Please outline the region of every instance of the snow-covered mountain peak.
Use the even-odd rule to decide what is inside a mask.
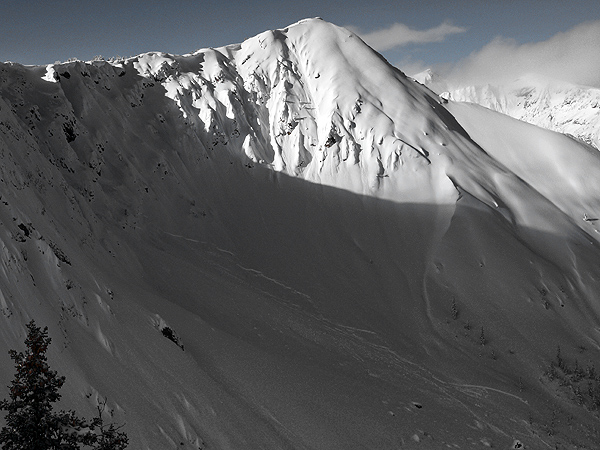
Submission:
[[[447,139],[443,135],[449,127],[443,112],[436,111],[437,100],[425,90],[415,85],[349,31],[318,19],[303,20],[285,29],[265,32],[240,44],[216,49],[202,49],[190,55],[178,56],[161,53],[147,53],[128,61],[143,78],[149,78],[163,86],[167,96],[176,103],[187,121],[208,135],[204,144],[211,150],[220,143],[236,157],[240,147],[253,163],[263,164],[288,174],[365,193],[379,191],[380,184],[402,165],[414,166],[427,165],[437,156],[437,151],[430,157],[425,147],[440,147]],[[405,189],[415,189],[405,182]]]

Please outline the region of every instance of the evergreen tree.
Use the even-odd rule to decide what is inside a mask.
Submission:
[[[15,364],[16,374],[10,387],[10,400],[5,399],[0,401],[0,410],[7,410],[6,425],[0,432],[0,444],[3,450],[74,450],[85,448],[103,450],[124,450],[128,443],[127,436],[112,425],[108,426],[103,425],[100,408],[98,417],[90,421],[77,417],[74,411],[54,413],[51,405],[61,398],[59,391],[65,381],[65,377],[58,375],[56,371],[51,370],[47,362],[46,352],[51,340],[46,326],[42,331],[33,320],[27,325],[28,333],[25,342],[27,349],[24,354],[10,349],[9,353]]]

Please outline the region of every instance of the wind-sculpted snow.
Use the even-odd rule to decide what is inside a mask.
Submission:
[[[124,422],[133,448],[439,448],[477,444],[505,448],[520,441],[532,448],[573,443],[590,446],[598,439],[598,414],[574,403],[569,392],[542,376],[559,344],[564,357],[588,366],[600,355],[600,257],[597,228],[600,159],[582,144],[539,133],[469,107],[447,107],[426,88],[406,78],[349,31],[316,19],[261,34],[240,44],[180,56],[152,52],[120,61],[73,62],[36,67],[0,63],[0,351],[21,346],[30,317],[51,329],[50,365],[66,376],[64,404],[87,415],[106,397],[115,422]],[[8,382],[12,368],[0,363],[0,377]]]

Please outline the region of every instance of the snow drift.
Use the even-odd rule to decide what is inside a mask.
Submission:
[[[569,395],[542,377],[559,344],[566,359],[577,357],[580,364],[592,364],[600,355],[600,254],[596,218],[600,211],[600,156],[579,143],[529,129],[475,109],[446,108],[432,92],[404,76],[349,31],[316,19],[256,36],[241,44],[180,56],[153,52],[117,62],[92,61],[29,67],[9,63],[0,65],[0,307],[0,352],[21,346],[29,318],[49,327],[54,341],[49,354],[50,364],[67,377],[63,403],[87,414],[105,397],[115,421],[125,422],[132,448],[402,448],[477,444],[507,447],[518,440],[534,448],[555,443],[592,444],[597,437],[598,416],[574,404]],[[13,372],[7,355],[0,376],[7,381]],[[497,130],[508,139],[497,144]]]

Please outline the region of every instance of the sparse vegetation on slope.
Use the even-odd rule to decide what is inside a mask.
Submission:
[[[554,385],[573,402],[582,407],[590,411],[594,412],[596,416],[600,418],[600,375],[597,371],[593,361],[589,361],[582,365],[577,358],[569,359],[563,356],[560,345],[558,345],[555,359],[551,361],[544,373],[545,378]],[[585,353],[585,346],[580,352]]]
[[[59,391],[66,379],[48,366],[46,352],[51,340],[48,336],[48,328],[40,329],[32,320],[27,326],[28,331],[25,343],[27,348],[25,352],[10,351],[10,356],[15,362],[16,373],[10,387],[10,399],[0,400],[0,410],[7,411],[6,424],[0,431],[0,444],[3,450],[70,450],[83,449],[106,450],[124,450],[128,444],[128,436],[113,424],[105,424],[102,417],[103,407],[98,405],[98,416],[90,420],[78,417],[74,411],[66,411],[54,412],[53,406],[61,397]]]

